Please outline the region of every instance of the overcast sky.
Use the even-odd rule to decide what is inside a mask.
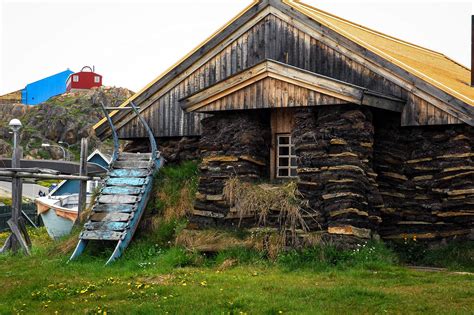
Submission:
[[[28,83],[67,69],[78,71],[85,65],[94,65],[97,72],[103,75],[105,85],[126,87],[135,91],[139,90],[200,43],[249,4],[252,0],[141,0],[137,1],[125,0],[68,1],[48,0],[0,0],[0,94],[20,89]],[[357,23],[443,53],[470,68],[471,20],[474,5],[473,0],[450,1],[408,0],[351,0],[304,0],[309,4]]]

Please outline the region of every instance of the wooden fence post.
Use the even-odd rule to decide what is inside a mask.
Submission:
[[[87,180],[81,180],[80,183],[79,195],[78,210],[78,216],[76,222],[79,225],[81,222],[81,215],[84,211],[86,207],[87,189]],[[88,138],[82,138],[81,141],[80,164],[80,176],[87,176],[87,165],[88,143]]]
[[[16,176],[12,178],[12,217],[7,222],[8,226],[10,227],[11,233],[4,245],[0,250],[0,254],[9,250],[16,252],[21,248],[22,248],[26,254],[30,255],[29,247],[31,244],[26,228],[24,224],[24,220],[20,219],[22,204],[22,178]],[[22,155],[22,150],[20,147],[20,135],[19,130],[14,130],[14,149],[12,157],[12,168],[21,168],[20,163]]]

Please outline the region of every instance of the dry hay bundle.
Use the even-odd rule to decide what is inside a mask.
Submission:
[[[297,185],[294,181],[279,185],[257,184],[242,181],[237,177],[232,177],[226,181],[224,189],[224,197],[227,203],[238,213],[240,219],[239,226],[244,217],[255,216],[258,218],[258,224],[262,226],[266,226],[270,212],[274,211],[279,213],[278,218],[280,230],[284,234],[289,229],[294,242],[296,239],[296,232],[298,228],[308,232],[308,227],[304,219],[303,214],[308,207],[308,201],[303,199],[297,189]]]

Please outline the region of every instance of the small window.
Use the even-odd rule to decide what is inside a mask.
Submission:
[[[73,75],[73,82],[79,82],[79,76],[77,75]]]
[[[94,82],[96,83],[100,83],[100,77],[99,76],[95,76],[94,78]]]
[[[291,134],[282,134],[277,136],[277,154],[276,165],[277,163],[276,172],[276,178],[289,178],[297,176],[297,158],[295,154],[294,144],[292,143]]]

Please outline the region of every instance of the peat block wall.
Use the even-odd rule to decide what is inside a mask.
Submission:
[[[160,152],[165,159],[167,164],[178,164],[184,161],[195,160],[200,159],[199,146],[199,137],[181,137],[177,138],[157,138],[156,141]],[[127,152],[150,152],[149,143],[148,139],[136,139],[128,142],[124,149]]]
[[[191,224],[200,227],[223,225],[235,225],[238,221],[238,214],[231,211],[224,200],[223,191],[226,180],[232,176],[237,176],[243,180],[252,181],[258,181],[268,177],[267,173],[269,156],[270,130],[268,118],[262,117],[260,111],[241,112],[220,113],[202,120],[202,135],[200,141],[200,146],[202,161],[200,168],[201,173]]]
[[[309,210],[317,212],[319,224],[331,234],[356,236],[362,238],[369,238],[376,232],[381,221],[380,212],[383,202],[380,194],[377,189],[376,176],[373,167],[374,128],[372,122],[372,115],[369,110],[345,105],[324,107],[315,112],[311,110],[303,110],[296,114],[293,135],[297,157],[299,157],[298,170],[299,181],[298,186],[299,191],[310,201]]]
[[[365,239],[380,236],[385,239],[416,238],[437,241],[457,238],[474,239],[474,164],[473,160],[474,136],[473,128],[466,125],[440,126],[400,127],[400,118],[397,114],[374,110],[358,106],[340,105],[296,110],[294,119],[295,125],[292,134],[298,159],[298,189],[309,202],[309,206],[304,216],[311,231],[321,231],[344,240]],[[258,181],[268,178],[270,131],[267,112],[247,111],[220,113],[202,120],[203,132],[199,144],[203,161],[200,167],[201,174],[194,211],[190,219],[191,227],[202,228],[213,226],[232,226],[238,223],[238,215],[224,202],[223,189],[226,180],[233,175],[249,181]],[[247,220],[245,226],[256,225],[256,220]]]
[[[436,240],[458,238],[473,238],[474,220],[474,174],[473,149],[474,134],[472,126],[464,125],[402,128],[398,127],[397,117],[384,117],[376,129],[374,163],[378,178],[379,190],[383,197],[382,222],[379,232],[383,238],[392,239],[411,238],[415,236],[419,239]]]

